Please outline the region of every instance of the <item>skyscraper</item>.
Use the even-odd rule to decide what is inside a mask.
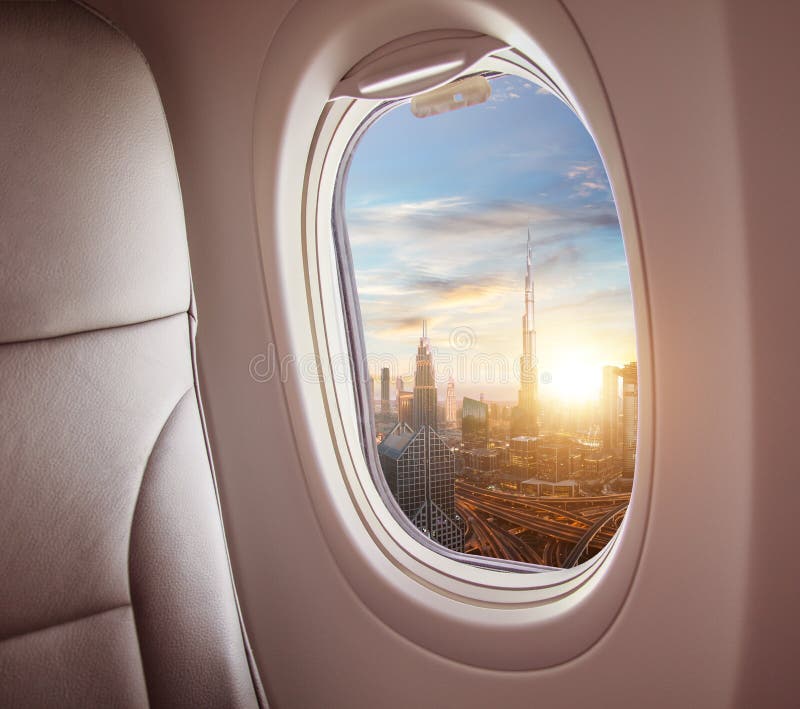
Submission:
[[[603,447],[607,449],[616,449],[619,444],[619,379],[622,372],[617,366],[604,366],[603,371],[601,414],[601,432]]]
[[[638,370],[636,362],[631,362],[622,369],[623,389],[623,477],[630,478],[634,477],[636,448],[638,431]]]
[[[456,421],[456,410],[455,387],[452,376],[449,380],[447,387],[445,405],[445,419],[447,424],[454,424]]]
[[[538,438],[529,436],[518,436],[511,439],[509,451],[509,460],[513,477],[520,481],[536,476],[537,472],[537,452]]]
[[[468,397],[464,397],[462,407],[462,444],[465,449],[470,449],[486,448],[488,441],[488,408],[487,404]]]
[[[399,394],[404,391],[404,382],[402,377],[398,376],[396,379],[396,399],[400,400]]]
[[[437,392],[435,384],[435,377],[433,359],[427,334],[427,324],[423,320],[423,330],[420,338],[417,352],[413,398],[413,429],[417,431],[424,426],[430,426],[435,432],[437,429]]]
[[[407,424],[410,428],[413,424],[413,392],[399,391],[397,400],[398,412],[398,422],[402,424]]]
[[[531,238],[529,226],[527,241],[526,273],[524,302],[525,308],[522,320],[522,337],[523,351],[520,360],[520,385],[518,405],[512,416],[512,436],[534,436],[538,434],[538,397],[536,349],[536,338],[534,314],[534,286],[532,265],[533,261]]]
[[[456,551],[463,551],[464,542],[462,530],[456,521],[454,487],[455,458],[443,439],[428,425],[422,426],[415,432],[405,424],[398,424],[378,447],[380,463],[390,489],[403,512],[421,532],[441,545]]]
[[[381,413],[385,414],[389,412],[390,382],[390,375],[388,366],[381,369]]]
[[[438,543],[456,551],[463,551],[464,542],[462,529],[458,523],[455,511],[454,479],[455,473],[455,456],[446,443],[436,432],[437,401],[432,354],[427,336],[426,322],[424,322],[417,352],[414,388],[413,393],[400,392],[398,400],[399,422],[377,447],[383,473],[399,506],[412,523],[425,534]],[[406,423],[409,410],[406,402],[411,402],[413,425]]]
[[[570,443],[566,442],[561,441],[544,443],[537,447],[537,478],[553,482],[559,482],[566,479],[569,473]]]

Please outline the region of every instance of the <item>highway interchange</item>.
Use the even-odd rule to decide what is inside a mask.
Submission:
[[[598,496],[566,497],[538,497],[486,489],[459,479],[455,488],[457,512],[466,523],[467,552],[492,557],[553,567],[570,568],[589,558],[609,542],[622,520],[630,498],[630,493]]]

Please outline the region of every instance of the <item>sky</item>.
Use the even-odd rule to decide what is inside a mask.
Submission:
[[[490,400],[511,401],[517,397],[524,298],[526,235],[530,227],[534,258],[535,317],[540,396],[579,401],[595,399],[600,388],[602,366],[635,360],[634,322],[628,270],[618,220],[607,177],[598,150],[584,125],[558,98],[530,81],[510,76],[491,79],[492,97],[485,103],[422,119],[415,117],[405,102],[372,124],[356,146],[345,184],[345,217],[351,246],[367,348],[373,371],[389,365],[392,376],[405,375],[410,383],[423,318],[435,357],[440,400],[449,375],[454,377],[457,397],[485,394]]]

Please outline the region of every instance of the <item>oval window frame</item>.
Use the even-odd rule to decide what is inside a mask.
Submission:
[[[412,537],[390,513],[367,468],[348,398],[352,396],[352,382],[337,381],[336,360],[343,352],[341,309],[331,233],[331,210],[339,157],[365,115],[357,102],[326,103],[337,81],[329,68],[356,65],[359,33],[380,37],[391,9],[383,4],[368,7],[360,1],[345,3],[346,32],[313,21],[314,2],[301,2],[280,29],[265,62],[255,116],[255,196],[263,266],[278,350],[283,357],[312,352],[317,377],[291,376],[284,384],[297,446],[312,503],[332,555],[353,590],[378,618],[408,639],[443,656],[472,665],[496,669],[531,670],[562,663],[585,651],[608,629],[624,601],[635,573],[644,540],[652,479],[653,439],[652,361],[645,274],[633,202],[621,148],[604,90],[583,40],[559,3],[543,0],[530,8],[514,8],[511,17],[498,7],[509,3],[436,4],[419,31],[456,26],[508,39],[517,52],[559,87],[594,138],[603,158],[619,213],[633,290],[639,370],[639,434],[635,482],[629,510],[618,534],[599,554],[578,567],[541,574],[504,573],[451,560]],[[304,167],[290,159],[298,148],[310,156]],[[288,69],[283,53],[289,52],[299,60]],[[306,107],[316,102],[321,112],[310,116]],[[397,22],[394,35],[408,34]],[[299,262],[305,278],[295,278]]]
[[[359,140],[381,117],[409,99],[395,98],[379,101],[342,98],[336,90],[333,98],[337,99],[342,115],[328,119],[342,121],[336,130],[342,130],[350,136],[347,146],[341,155],[333,147],[337,141],[332,137],[333,158],[329,155],[325,158],[339,163],[333,194],[332,223],[332,238],[335,245],[334,258],[338,266],[341,295],[340,304],[347,312],[345,329],[348,334],[349,346],[347,352],[339,351],[332,354],[331,360],[352,358],[352,378],[359,381],[356,397],[363,400],[356,402],[357,412],[348,411],[348,417],[361,421],[362,450],[365,440],[373,440],[375,435],[371,410],[366,399],[366,366],[359,366],[359,361],[367,362],[367,354],[364,339],[365,334],[361,320],[353,261],[350,255],[349,240],[343,203],[349,167]],[[437,553],[458,562],[494,570],[521,573],[543,573],[561,569],[556,568],[455,552],[434,543],[411,523],[402,511],[391,493],[374,450],[370,448],[363,451],[375,486],[383,501],[403,529],[420,543]],[[455,76],[454,81],[480,73],[491,79],[502,76],[514,76],[548,90],[577,116],[577,112],[557,86],[540,68],[531,64],[514,50],[494,41],[498,49],[479,60]],[[347,388],[335,387],[337,402],[347,397]],[[351,131],[352,121],[361,118],[356,130]],[[324,209],[327,198],[320,200],[320,209]],[[351,84],[353,80],[349,78],[342,82]],[[318,223],[322,223],[323,217],[320,213]],[[328,181],[322,175],[321,183]],[[327,252],[321,259],[329,258]]]

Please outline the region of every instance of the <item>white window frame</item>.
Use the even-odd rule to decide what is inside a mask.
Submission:
[[[651,486],[652,456],[652,369],[645,276],[633,205],[622,153],[603,88],[580,36],[557,3],[543,0],[515,22],[497,12],[498,3],[475,3],[484,13],[467,12],[466,5],[442,4],[443,14],[428,13],[441,26],[462,26],[509,38],[522,62],[539,69],[543,76],[525,76],[555,90],[570,104],[596,139],[610,179],[620,219],[631,278],[636,321],[639,370],[640,419],[636,477],[630,507],[618,534],[599,554],[578,567],[538,574],[503,572],[460,562],[412,535],[391,512],[375,484],[361,447],[352,383],[335,372],[348,355],[331,228],[331,210],[340,160],[350,139],[376,102],[344,100],[328,101],[335,84],[325,72],[348,55],[348,37],[376,36],[381,13],[370,13],[360,0],[349,4],[348,31],[340,34],[298,11],[280,29],[266,63],[275,62],[267,76],[282,75],[281,82],[262,83],[255,118],[255,196],[266,284],[279,354],[302,359],[311,353],[320,377],[293,375],[284,385],[297,447],[312,501],[330,551],[353,589],[376,616],[413,642],[460,662],[497,669],[531,669],[565,662],[591,646],[609,628],[632,583],[644,539]],[[491,68],[495,58],[462,73]],[[286,62],[283,52],[298,57],[296,66]],[[556,71],[554,61],[567,72],[570,82]],[[306,164],[298,164],[298,151],[309,156]],[[536,28],[536,40],[522,28]],[[349,57],[350,67],[361,57]]]
[[[407,102],[407,97],[384,100],[336,98],[338,106],[323,121],[334,121],[336,135],[340,132],[348,139],[344,151],[338,152],[341,143],[334,134],[327,147],[326,166],[338,165],[332,198],[332,230],[327,228],[323,213],[318,214],[318,238],[332,241],[335,246],[333,256],[339,271],[340,294],[339,309],[346,311],[345,322],[340,321],[339,343],[343,338],[349,343],[345,352],[338,346],[328,354],[333,361],[351,360],[351,379],[348,386],[356,386],[355,416],[359,424],[363,451],[373,482],[386,506],[408,534],[433,551],[455,561],[489,569],[522,573],[541,573],[556,570],[551,567],[456,552],[438,545],[416,528],[401,510],[390,491],[373,446],[368,443],[375,440],[374,413],[365,384],[368,373],[363,365],[367,360],[353,265],[349,252],[349,240],[343,202],[348,163],[359,139],[374,123],[400,103]],[[478,73],[491,75],[491,79],[505,75],[515,76],[549,90],[571,110],[575,109],[553,81],[538,67],[514,50],[502,47],[478,60],[456,75],[453,80]],[[336,399],[342,402],[348,398],[346,388],[337,387]],[[321,259],[330,258],[330,252],[324,245],[318,244]],[[320,188],[329,184],[330,175],[320,175]],[[328,197],[327,193],[319,199],[319,209],[324,210]],[[353,410],[348,401],[346,413],[340,409],[339,415],[350,417]],[[341,83],[352,84],[352,78]],[[354,130],[353,121],[360,121]]]

